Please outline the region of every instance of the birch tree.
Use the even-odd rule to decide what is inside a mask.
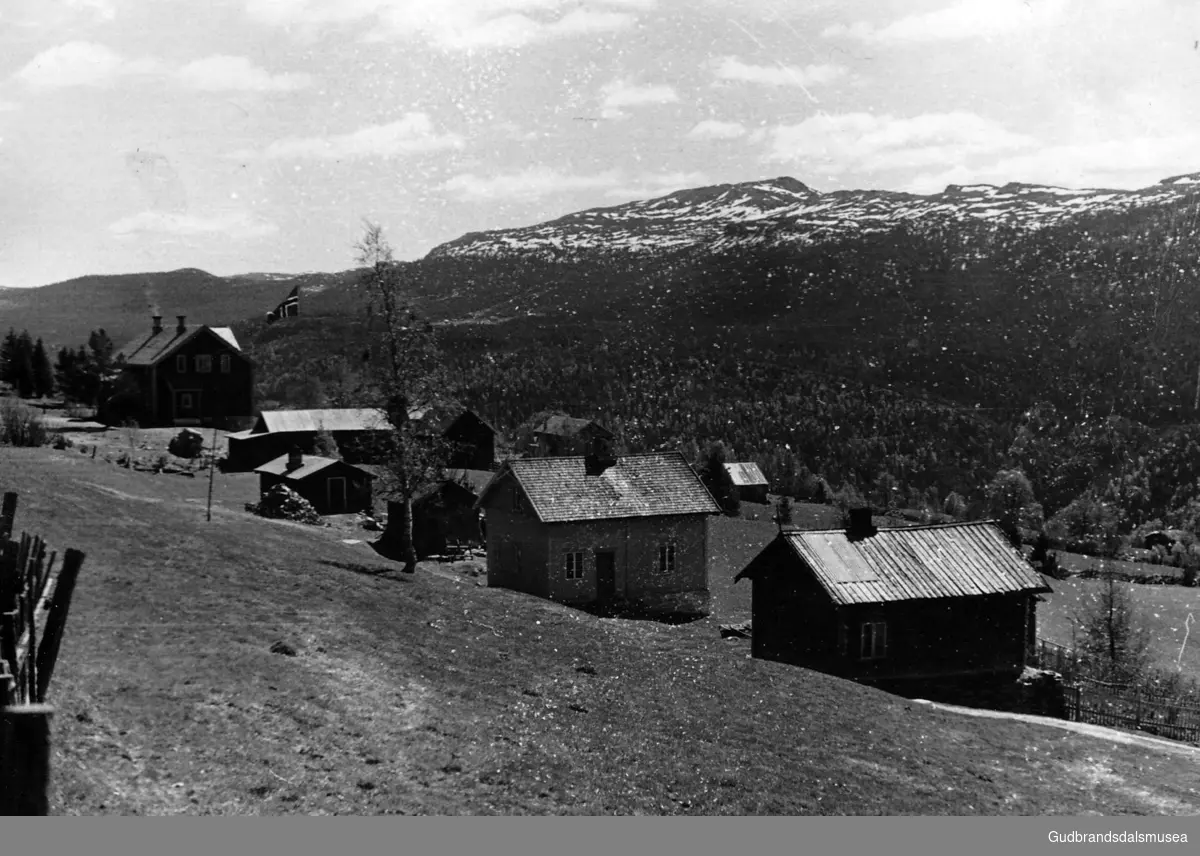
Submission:
[[[443,477],[447,450],[430,415],[449,397],[448,376],[445,372],[432,323],[420,316],[413,303],[411,289],[404,267],[397,263],[380,226],[367,221],[362,239],[355,246],[361,271],[358,284],[365,303],[370,342],[362,360],[371,380],[372,398],[386,416],[389,428],[378,451],[387,471],[382,491],[396,500],[402,514],[398,524],[389,519],[388,525],[398,539],[404,573],[414,573],[418,562],[413,539],[413,499],[422,488]]]

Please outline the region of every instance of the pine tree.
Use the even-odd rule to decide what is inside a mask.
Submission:
[[[43,340],[39,337],[36,341],[33,352],[33,366],[35,394],[40,398],[46,398],[54,393],[54,371],[47,354]]]
[[[740,511],[740,502],[735,485],[725,466],[727,454],[723,443],[715,442],[709,447],[698,474],[705,485],[726,514],[730,516],[737,516]]]
[[[35,375],[33,359],[33,353],[34,347],[32,339],[27,331],[23,331],[16,339],[16,347],[11,361],[12,375],[11,383],[16,387],[19,396],[23,398],[30,398],[34,396],[35,388]]]

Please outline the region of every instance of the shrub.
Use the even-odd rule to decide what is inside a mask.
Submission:
[[[39,412],[12,399],[2,399],[0,403],[0,445],[27,447],[35,447],[45,445],[50,436]]]
[[[52,443],[52,447],[57,450],[66,450],[74,447],[74,442],[69,436],[60,432],[55,434]]]
[[[177,457],[191,460],[199,457],[203,449],[203,438],[198,432],[190,431],[185,429],[171,439],[168,446],[168,451]]]

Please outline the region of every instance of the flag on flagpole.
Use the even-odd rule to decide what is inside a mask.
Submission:
[[[267,314],[267,321],[272,322],[287,317],[294,317],[299,315],[299,286],[296,285],[285,300],[278,305],[275,309]]]

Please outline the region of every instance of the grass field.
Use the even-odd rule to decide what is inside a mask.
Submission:
[[[1154,585],[1115,583],[1131,593],[1140,618],[1150,630],[1152,655],[1157,666],[1174,669],[1177,663],[1184,673],[1200,679],[1200,588],[1171,585]],[[1054,591],[1038,609],[1038,635],[1061,645],[1071,645],[1072,618],[1098,597],[1105,584],[1102,580],[1072,579],[1048,581]],[[1188,615],[1194,616],[1188,630]],[[1187,643],[1180,658],[1186,635]]]
[[[204,521],[205,480],[128,471],[70,451],[0,449],[0,488],[21,492],[18,527],[44,535],[55,548],[78,547],[87,553],[50,695],[55,706],[53,811],[66,814],[497,813],[571,814],[1196,814],[1200,806],[1194,759],[1020,722],[981,720],[934,709],[806,670],[749,659],[745,640],[720,640],[717,623],[748,608],[748,586],[721,587],[774,529],[769,524],[716,521],[713,580],[720,606],[713,618],[682,625],[602,618],[517,593],[481,587],[469,576],[429,564],[407,577],[350,531],[259,520],[241,510],[254,491],[253,477],[217,475],[213,521]],[[293,646],[295,657],[270,652],[276,641]]]

